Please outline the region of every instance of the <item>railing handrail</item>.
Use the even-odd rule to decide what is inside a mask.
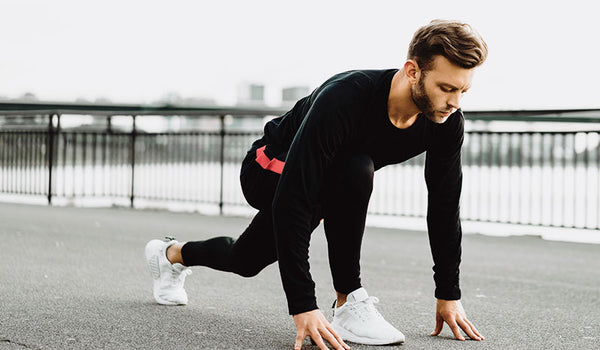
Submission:
[[[552,110],[508,110],[486,111],[464,111],[465,118],[469,120],[494,121],[511,121],[534,122],[558,122],[581,123],[600,123],[600,109],[558,109]]]
[[[69,103],[29,102],[26,103],[0,102],[0,115],[18,115],[22,113],[26,113],[30,115],[41,114],[84,114],[105,115],[109,116],[116,115],[134,115],[138,116],[151,115],[167,116],[174,115],[200,116],[213,115],[252,116],[250,117],[273,115],[280,115],[286,112],[288,108],[276,108],[265,106],[236,106],[232,107],[222,106],[207,106],[161,105],[111,104],[91,104]]]
[[[62,114],[88,114],[109,116],[114,115],[130,115],[143,116],[148,115],[171,116],[175,115],[198,116],[217,116],[228,115],[242,117],[278,116],[287,112],[290,108],[282,107],[254,106],[212,106],[166,105],[115,104],[43,102],[0,102],[0,115],[20,115],[24,117],[37,115]],[[504,121],[523,121],[532,122],[536,121],[553,122],[600,122],[600,108],[586,108],[580,109],[492,110],[464,110],[465,116],[468,120]]]
[[[0,190],[6,193],[47,195],[48,203],[52,203],[53,197],[72,198],[98,195],[122,199],[128,197],[130,206],[135,207],[135,199],[167,201],[178,200],[196,202],[218,204],[220,214],[224,212],[224,206],[246,203],[241,197],[237,202],[225,195],[226,187],[238,181],[240,160],[250,142],[262,134],[259,130],[241,132],[235,128],[227,131],[228,115],[259,118],[285,113],[281,108],[231,107],[112,105],[25,103],[0,103],[0,116],[6,116],[8,127],[0,126],[0,143],[2,147],[0,158]],[[516,131],[470,130],[465,141],[463,169],[467,178],[478,179],[467,183],[465,194],[475,205],[466,206],[469,219],[497,222],[600,229],[600,195],[597,183],[600,175],[600,109],[579,110],[495,111],[464,112],[468,120],[543,120],[571,122],[552,125],[562,130],[544,131],[532,130],[526,125],[519,124]],[[403,210],[399,213],[385,207],[374,212],[382,215],[423,216],[424,189],[420,180],[400,197],[386,197],[385,203],[393,203]],[[188,131],[147,132],[141,128],[143,116],[164,116],[173,115],[215,119],[207,123],[193,123]],[[80,129],[72,124],[63,129],[62,116],[94,115],[103,117]],[[422,173],[412,165],[423,166],[425,156],[410,160],[398,180],[422,179]],[[165,192],[164,184],[182,181],[181,174],[192,182],[176,186],[175,196]],[[199,182],[194,174],[200,170],[192,164],[204,163],[211,174]],[[34,123],[17,119],[13,126],[9,116],[19,119],[37,118]],[[113,121],[121,117],[131,118],[131,124]],[[149,177],[157,177],[156,186],[148,186]],[[177,142],[161,135],[182,136]],[[25,131],[33,123],[38,129],[33,132]],[[67,179],[73,188],[71,192],[65,189]],[[95,182],[96,177],[110,179],[99,183]],[[164,172],[165,168],[176,169],[179,175],[169,171]],[[423,191],[419,200],[415,191]],[[523,211],[524,206],[531,206],[527,212]],[[209,194],[202,198],[200,192]]]

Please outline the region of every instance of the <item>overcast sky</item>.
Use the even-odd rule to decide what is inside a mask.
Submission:
[[[597,1],[529,1],[525,0],[481,1],[376,1],[277,0],[157,1],[109,1],[55,0],[51,1],[3,0],[0,4],[0,96],[12,99],[30,91],[42,100],[72,101],[80,97],[92,101],[101,97],[124,103],[149,103],[173,92],[185,97],[212,97],[220,104],[235,104],[239,82],[254,82],[266,85],[267,103],[278,104],[281,87],[304,85],[314,88],[331,75],[349,69],[400,67],[405,61],[408,42],[417,28],[436,18],[463,20],[473,25],[483,36],[490,48],[489,60],[476,73],[473,87],[464,99],[463,109],[600,108],[600,51]]]

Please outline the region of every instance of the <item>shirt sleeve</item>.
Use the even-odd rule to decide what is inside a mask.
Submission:
[[[356,128],[359,96],[357,89],[352,84],[337,82],[326,86],[314,96],[310,106],[291,144],[273,201],[273,221],[277,247],[279,267],[283,286],[288,302],[289,313],[293,315],[318,308],[314,290],[315,286],[309,271],[308,252],[311,233],[314,227],[315,217],[324,185],[325,171],[342,146],[346,144]]]
[[[429,240],[434,264],[435,298],[449,300],[457,300],[461,298],[461,293],[459,285],[459,267],[461,259],[461,246],[462,232],[459,214],[459,204],[462,186],[461,150],[464,138],[464,118],[462,111],[458,110],[443,124],[436,124],[437,133],[434,143],[426,153],[425,176],[428,192],[428,200],[427,221]]]

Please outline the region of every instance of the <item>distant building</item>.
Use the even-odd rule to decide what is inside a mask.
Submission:
[[[38,99],[36,95],[30,92],[27,92],[23,94],[23,95],[16,99],[15,100],[19,102],[33,102],[38,101]]]
[[[203,107],[209,107],[216,106],[216,102],[215,99],[208,97],[188,97],[190,98],[186,98],[182,99],[181,103],[186,106]]]
[[[156,105],[183,106],[202,107],[211,107],[216,105],[216,101],[212,98],[208,97],[197,96],[193,97],[182,97],[179,93],[175,92],[169,92],[161,97],[161,98],[153,103]]]
[[[264,85],[260,84],[252,83],[241,83],[238,87],[237,105],[246,106],[265,106],[264,93],[265,89]]]
[[[282,106],[286,107],[290,107],[294,105],[298,100],[308,95],[310,91],[308,86],[293,86],[295,87],[282,88]]]
[[[111,100],[107,98],[103,97],[99,97],[94,100],[94,104],[103,105],[109,105],[113,104]]]

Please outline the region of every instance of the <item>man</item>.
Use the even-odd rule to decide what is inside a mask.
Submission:
[[[243,191],[248,203],[259,210],[249,226],[237,240],[227,237],[218,237],[201,242],[151,241],[146,245],[146,255],[154,280],[154,296],[158,303],[170,305],[188,303],[183,284],[190,266],[205,266],[250,277],[277,260],[289,310],[298,329],[294,349],[300,349],[304,338],[308,336],[323,350],[327,349],[325,341],[337,349],[350,349],[344,341],[376,345],[404,342],[404,335],[385,320],[375,309],[376,298],[368,296],[360,281],[360,251],[368,204],[372,190],[374,171],[386,165],[403,162],[426,151],[425,177],[428,189],[428,231],[434,263],[435,296],[437,300],[435,335],[439,334],[446,321],[457,339],[464,340],[460,328],[473,340],[484,339],[467,318],[460,302],[459,269],[461,250],[461,232],[459,206],[462,178],[460,155],[464,130],[464,118],[459,106],[462,95],[470,88],[475,68],[483,63],[487,56],[487,46],[477,32],[465,23],[436,20],[418,30],[410,43],[407,60],[402,69],[353,71],[335,75],[294,106],[292,110],[266,124],[263,137],[253,143],[243,163],[240,177]],[[310,236],[323,218],[332,275],[337,297],[331,325],[317,307],[313,282],[309,272],[308,251]]]

